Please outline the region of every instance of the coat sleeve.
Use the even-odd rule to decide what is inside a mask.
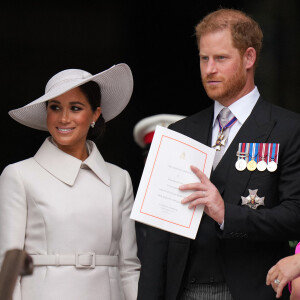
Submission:
[[[0,178],[0,265],[2,265],[3,259],[6,251],[12,249],[23,249],[24,247],[27,213],[26,196],[25,191],[20,174],[19,173],[16,165],[14,164],[5,168]],[[14,294],[14,300],[18,300],[21,299],[20,290],[20,283],[18,280]]]
[[[137,297],[137,293],[138,283],[140,271],[140,263],[137,257],[137,250],[135,229],[135,225],[134,221],[130,219],[130,215],[133,204],[133,191],[130,177],[127,171],[125,171],[126,189],[124,196],[122,208],[122,233],[119,244],[119,258],[120,272],[121,280],[126,300],[135,300]]]

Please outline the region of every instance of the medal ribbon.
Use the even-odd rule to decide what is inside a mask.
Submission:
[[[256,143],[250,143],[249,152],[249,156],[251,156],[251,160],[253,160],[257,162],[258,146],[260,144]]]
[[[268,149],[268,144],[266,143],[260,143],[259,154],[259,159],[257,160],[261,161],[265,161],[265,151],[267,147]]]
[[[275,154],[275,161],[277,165],[278,163],[279,149],[279,145],[281,144],[277,143],[276,145]]]
[[[246,143],[239,143],[237,157],[238,155],[237,160],[241,159],[245,159],[243,160],[247,161],[248,153],[246,147]]]
[[[258,150],[259,152],[259,143],[254,143],[253,149],[254,151],[254,159],[257,164],[259,160]]]
[[[235,118],[234,116],[223,128],[221,125],[220,121],[220,117],[218,116],[217,118],[219,126],[219,131],[222,132],[228,128],[229,128],[234,125],[234,124],[237,120],[236,116]]]
[[[244,143],[245,147],[245,150],[244,150],[248,155],[246,157],[246,161],[248,164],[250,153],[249,149],[250,147],[250,143]]]
[[[271,153],[272,153],[271,161],[274,161],[275,157],[276,144],[273,143],[272,145],[272,149]]]
[[[252,158],[252,153],[253,143],[249,143],[249,160],[251,160]],[[251,155],[251,159],[250,158]]]
[[[277,165],[278,161],[279,148],[279,144],[277,143],[270,143],[269,146],[269,150],[270,148],[269,152],[270,154],[268,158],[268,162],[274,161]]]
[[[268,163],[272,161],[275,154],[275,150],[273,146],[274,145],[273,143],[269,143],[269,148]]]
[[[239,145],[238,150],[239,154],[237,158],[237,160],[242,159],[242,155],[240,154],[242,151],[242,143],[239,143]]]

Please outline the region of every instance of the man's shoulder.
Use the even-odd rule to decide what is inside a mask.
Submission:
[[[265,107],[269,106],[270,110],[269,109],[270,115],[270,119],[274,121],[275,121],[276,127],[280,129],[280,131],[287,130],[300,130],[300,114],[296,112],[290,110],[286,108],[281,107],[277,105],[269,103],[264,101],[264,103]]]
[[[293,120],[297,122],[298,121],[300,121],[300,114],[296,112],[290,110],[276,105],[274,104],[270,104],[271,106],[272,112],[272,116],[279,119],[285,119],[293,121]]]

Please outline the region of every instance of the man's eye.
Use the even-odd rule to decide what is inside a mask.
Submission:
[[[219,61],[220,60],[224,60],[225,58],[225,56],[218,56]]]

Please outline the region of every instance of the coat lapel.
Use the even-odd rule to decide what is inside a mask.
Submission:
[[[87,167],[94,172],[97,177],[101,180],[108,186],[110,185],[110,176],[105,162],[101,155],[96,146],[92,141],[88,141],[90,150],[90,154],[84,162],[62,151],[50,141],[50,136],[44,142],[34,157],[37,163],[55,177],[61,181],[71,186],[73,186],[79,173],[81,168],[86,166]]]
[[[242,195],[250,179],[252,172],[246,170],[241,172],[236,170],[235,163],[237,159],[236,152],[237,152],[239,143],[252,143],[257,142],[261,143],[266,142],[276,122],[275,120],[271,120],[271,105],[261,99],[259,99],[252,112],[239,131],[232,142],[218,165],[211,175],[211,180],[218,189],[222,196],[226,186],[226,193],[230,194],[229,190],[234,189],[236,195],[237,194]],[[236,199],[230,199],[231,198],[225,200],[236,204]]]
[[[186,125],[184,129],[181,129],[178,131],[206,145],[210,147],[211,138],[212,130],[212,125],[214,108],[213,105],[208,108],[189,118],[190,123],[189,121]]]
[[[97,147],[94,142],[90,141],[86,141],[90,146],[91,152],[87,159],[83,162],[83,165],[86,165],[98,176],[101,181],[108,186],[110,185],[110,175],[106,163],[97,148]]]
[[[50,142],[50,136],[44,142],[34,157],[38,164],[51,174],[61,181],[71,186],[73,185],[77,177],[82,161],[72,156],[67,154]]]

